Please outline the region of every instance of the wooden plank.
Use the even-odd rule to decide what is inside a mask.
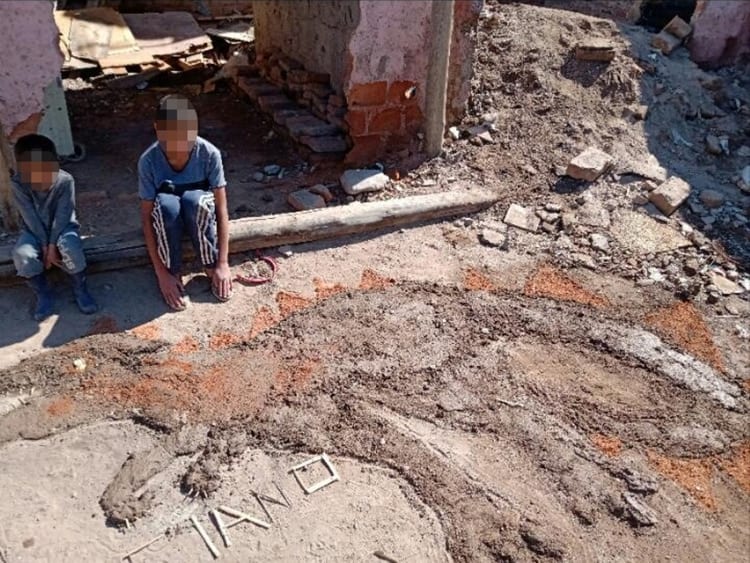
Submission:
[[[108,56],[98,61],[102,69],[139,64],[147,64],[154,61],[160,55],[178,55],[203,52],[212,49],[211,39],[204,33],[191,14],[184,12],[167,12],[165,13],[150,13],[124,14],[124,18],[131,30],[139,47],[138,52]]]
[[[251,250],[341,237],[476,212],[492,205],[499,200],[499,196],[492,192],[455,186],[451,192],[422,195],[384,201],[364,203],[353,203],[345,206],[266,216],[239,219],[230,221],[230,253],[237,253]],[[111,236],[97,236],[84,239],[84,247],[91,272],[116,269],[150,263],[140,231]],[[12,245],[0,246],[0,281],[11,284],[15,279],[15,269],[12,262]],[[194,257],[193,249],[187,242],[184,247],[185,258]]]
[[[97,7],[78,10],[54,11],[54,17],[60,34],[62,51],[66,54],[66,60],[75,57],[95,61],[108,56],[137,51],[139,47],[135,38],[121,14],[112,8],[102,7]]]

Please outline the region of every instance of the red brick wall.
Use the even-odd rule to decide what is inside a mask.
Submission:
[[[423,115],[418,103],[418,97],[415,93],[416,83],[409,81],[397,81],[389,83],[385,81],[379,81],[363,84],[354,84],[346,94],[348,105],[348,111],[345,119],[348,125],[353,148],[347,155],[347,161],[354,164],[370,164],[379,157],[389,152],[395,153],[408,148],[413,139],[423,126]]]

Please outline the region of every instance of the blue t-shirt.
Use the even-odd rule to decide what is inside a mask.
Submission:
[[[155,200],[159,185],[166,180],[171,180],[176,186],[208,182],[208,187],[212,190],[226,185],[221,155],[220,151],[212,144],[198,135],[187,165],[180,171],[176,171],[172,168],[158,142],[153,143],[141,156],[138,163],[139,185],[139,195],[141,200],[148,201]]]

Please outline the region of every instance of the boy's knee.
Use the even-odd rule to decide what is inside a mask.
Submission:
[[[178,196],[171,194],[158,194],[154,202],[154,214],[158,214],[164,221],[171,222],[176,220],[180,216],[181,204],[180,198]]]
[[[44,272],[44,266],[41,259],[41,255],[39,250],[34,244],[20,244],[13,248],[13,259],[18,275],[22,277],[32,277]]]
[[[68,273],[75,274],[83,271],[86,267],[85,255],[83,249],[82,241],[78,232],[69,232],[61,235],[57,241],[57,246],[61,256],[64,270]]]
[[[185,210],[188,215],[196,219],[202,217],[213,217],[215,213],[215,202],[213,193],[209,192],[196,190],[191,192],[186,192],[186,195],[190,194],[185,206]]]

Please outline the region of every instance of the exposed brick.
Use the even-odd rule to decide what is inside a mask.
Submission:
[[[315,83],[326,84],[326,85],[330,83],[330,74],[326,73],[322,73],[310,71],[306,71],[306,82],[311,82]]]
[[[315,95],[322,98],[326,98],[334,92],[329,86],[317,83],[305,83],[304,88],[305,92],[311,91]]]
[[[299,140],[303,144],[307,146],[316,153],[342,153],[349,149],[347,141],[343,137],[333,136],[314,137],[310,136],[301,136]]]
[[[279,95],[283,93],[279,88],[275,87],[260,79],[243,77],[238,79],[237,83],[238,87],[246,93],[251,100],[256,101],[259,96],[270,95]]]
[[[258,97],[258,103],[261,109],[266,112],[272,112],[283,109],[294,109],[295,105],[288,97],[282,94],[283,95],[263,95]]]
[[[386,100],[387,88],[387,82],[383,81],[353,85],[349,91],[347,98],[350,105],[369,106],[375,106],[384,104]]]
[[[402,127],[402,113],[401,108],[396,107],[383,109],[374,114],[370,121],[368,131],[372,133],[391,132],[399,132]]]
[[[362,135],[357,137],[352,137],[353,147],[346,156],[346,162],[352,164],[359,165],[372,164],[376,159],[384,153],[384,138],[380,135]]]
[[[290,135],[296,138],[302,135],[311,136],[311,137],[335,135],[341,133],[336,126],[326,122],[307,114],[307,116],[290,118],[286,120],[285,124],[289,131]]]
[[[275,83],[285,82],[285,74],[279,66],[275,66],[271,68],[269,76],[271,81]]]
[[[312,104],[312,106],[310,109],[314,116],[318,117],[322,120],[326,120],[327,118],[326,112],[319,109],[314,105],[316,104]]]
[[[293,109],[283,109],[277,110],[273,112],[273,116],[274,122],[278,124],[283,126],[287,123],[290,118],[297,118],[309,115],[308,111],[298,108]]]
[[[367,133],[367,112],[360,110],[350,110],[346,116],[346,121],[349,126],[349,132],[354,136],[358,136]]]
[[[330,83],[330,75],[326,73],[320,73],[304,70],[290,70],[288,73],[288,78],[290,82],[303,83],[317,83],[326,85]]]
[[[396,81],[391,84],[388,90],[387,98],[388,102],[401,104],[416,103],[417,99],[417,95],[413,95],[409,98],[406,97],[406,93],[417,84],[411,81]]]

